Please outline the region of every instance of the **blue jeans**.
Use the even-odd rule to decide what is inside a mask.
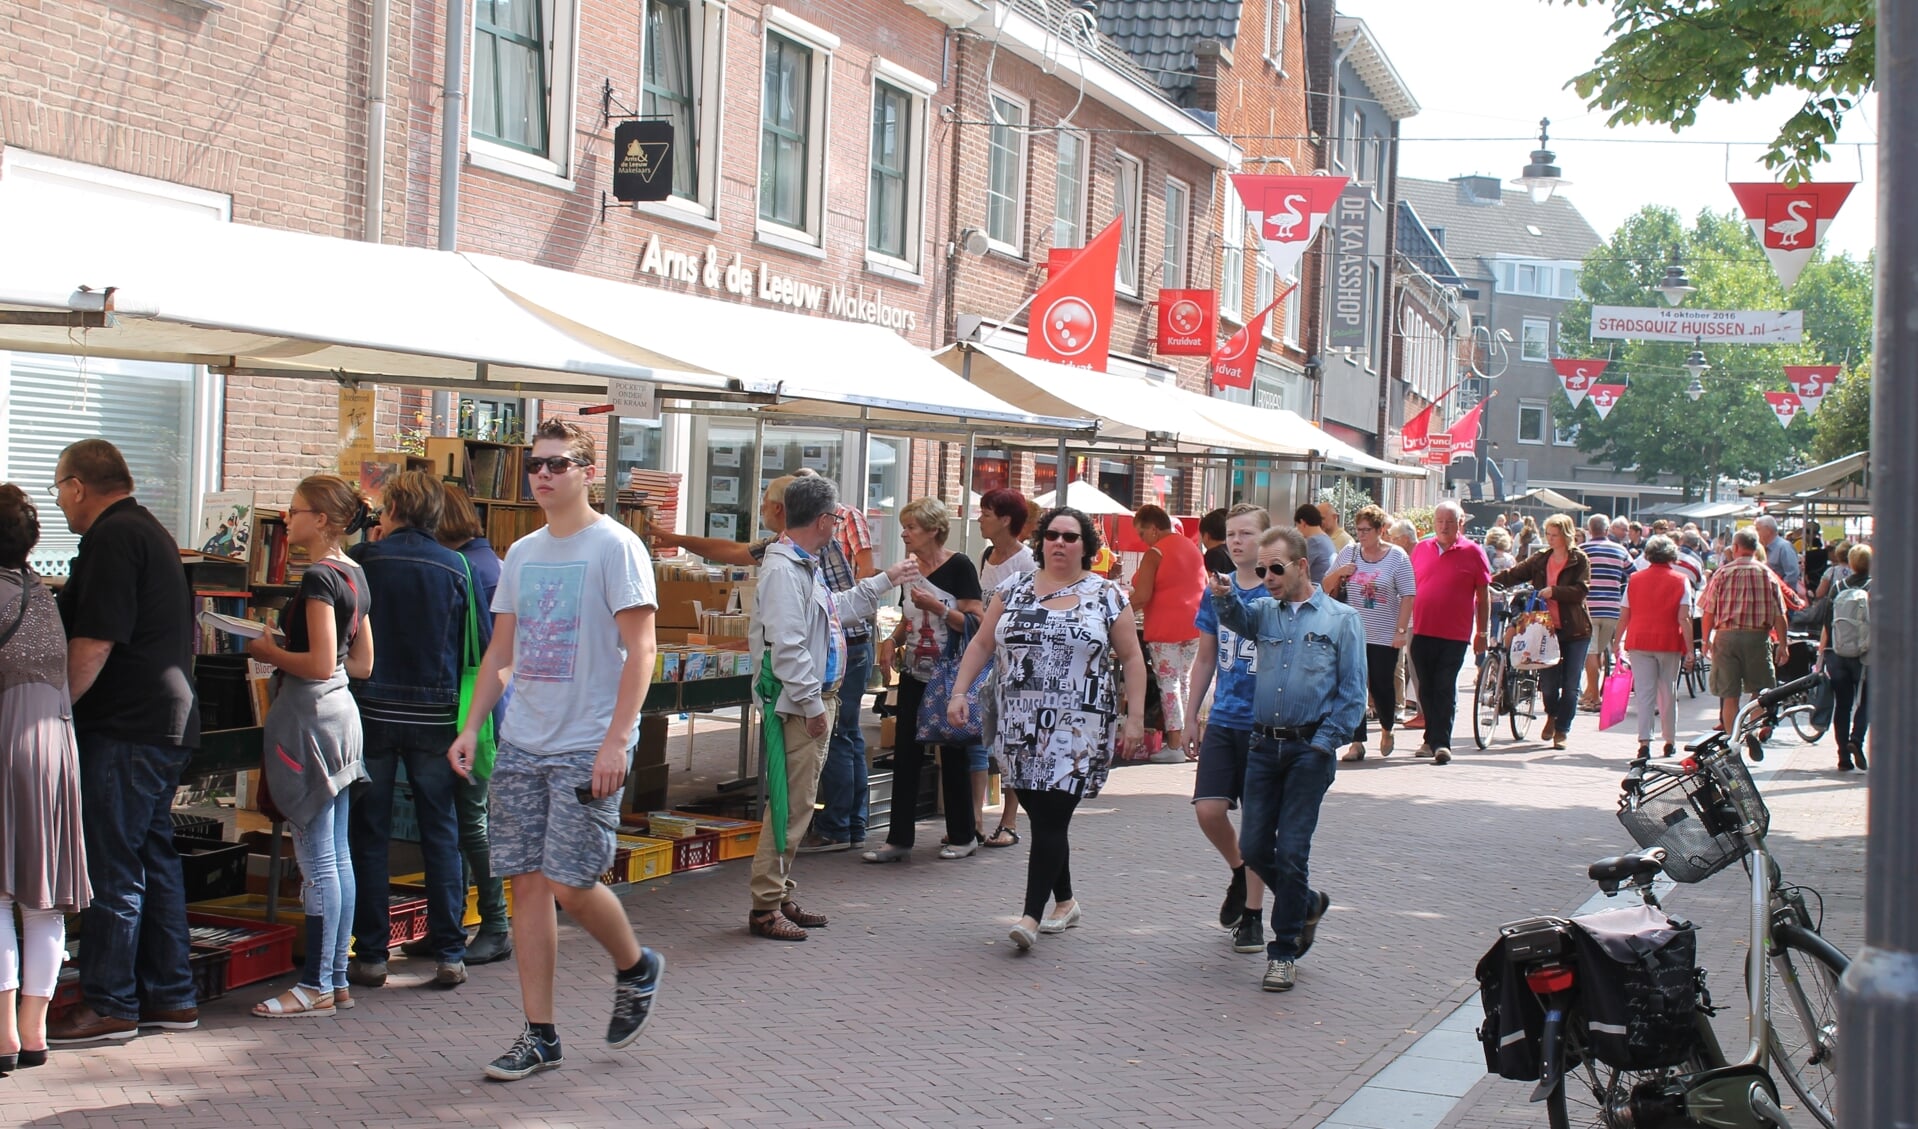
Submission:
[[[411,785],[423,859],[428,902],[428,939],[441,962],[463,961],[467,937],[463,925],[465,890],[455,792],[457,780],[445,754],[456,734],[455,726],[407,725],[364,719],[365,764],[370,780],[355,785],[349,820],[349,837],[356,889],[353,918],[354,958],[363,963],[383,963],[390,952],[389,857],[394,789],[398,765],[403,759]]]
[[[349,790],[343,790],[305,827],[292,827],[295,852],[303,878],[303,905],[306,931],[305,962],[300,983],[321,993],[347,987],[346,974],[352,932],[355,883],[349,848]]]
[[[84,1001],[100,1016],[135,1021],[141,1011],[185,1010],[197,1006],[191,973],[182,866],[172,842],[171,804],[190,751],[174,746],[141,745],[97,735],[82,735],[79,740],[83,833],[93,898],[82,914],[83,942],[78,960]]]
[[[819,780],[818,793],[823,809],[813,819],[813,834],[833,842],[865,840],[869,793],[869,767],[861,725],[860,708],[874,658],[871,639],[847,641],[845,673],[840,690],[838,715]]]
[[[1568,732],[1576,715],[1586,658],[1592,639],[1568,639],[1561,633],[1559,637],[1561,652],[1560,662],[1540,673],[1541,705],[1546,717],[1552,720],[1559,735]]]
[[[1297,741],[1278,742],[1255,737],[1247,761],[1239,843],[1245,863],[1273,893],[1272,937],[1267,946],[1268,959],[1296,960],[1299,936],[1310,911],[1316,907],[1316,896],[1308,885],[1309,855],[1323,797],[1336,774],[1334,754]]]

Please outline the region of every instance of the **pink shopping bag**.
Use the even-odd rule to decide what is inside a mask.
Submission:
[[[1610,729],[1623,720],[1629,709],[1633,688],[1633,677],[1630,665],[1621,657],[1615,663],[1612,673],[1606,677],[1602,685],[1599,726],[1601,731]]]

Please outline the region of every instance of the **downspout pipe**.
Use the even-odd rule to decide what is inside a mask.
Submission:
[[[387,115],[387,96],[390,47],[390,0],[372,0],[367,131],[367,153],[364,193],[363,240],[374,244],[383,241],[384,181],[386,167]]]
[[[457,251],[460,194],[459,183],[461,140],[464,118],[467,8],[464,0],[446,0],[444,40],[445,50],[438,214],[438,250]]]

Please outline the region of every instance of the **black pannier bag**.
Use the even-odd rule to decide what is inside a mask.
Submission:
[[[1649,906],[1635,906],[1573,918],[1573,937],[1582,1040],[1598,1060],[1620,1070],[1645,1070],[1684,1064],[1697,1049],[1696,1017],[1702,979],[1696,964],[1696,933],[1693,926]]]
[[[1537,918],[1501,926],[1501,938],[1485,953],[1475,970],[1486,1021],[1478,1030],[1488,1072],[1510,1080],[1537,1081],[1542,1075],[1541,1043],[1545,1019],[1543,1005],[1524,979],[1524,969],[1531,963],[1563,952],[1569,926],[1561,919]]]

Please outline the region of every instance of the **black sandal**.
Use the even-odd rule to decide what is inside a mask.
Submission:
[[[981,844],[986,847],[1003,848],[1019,844],[1022,840],[1017,830],[1002,824],[997,827],[990,837],[981,838]],[[1001,835],[1010,836],[1010,841],[1004,841],[1000,840]]]

